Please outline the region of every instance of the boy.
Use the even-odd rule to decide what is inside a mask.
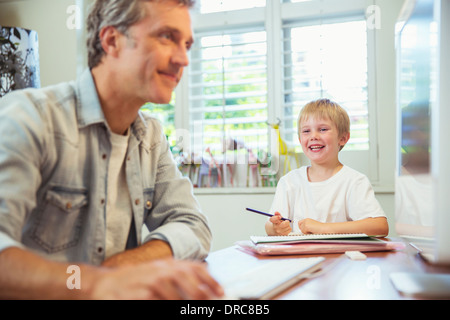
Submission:
[[[339,151],[345,146],[350,136],[350,123],[349,118],[345,110],[337,104],[327,99],[321,99],[307,103],[300,113],[298,120],[298,129],[299,139],[304,153],[310,159],[311,165],[293,170],[281,178],[278,184],[271,211],[275,215],[267,221],[265,227],[268,235],[286,235],[292,232],[308,234],[313,233],[364,233],[371,235],[386,236],[388,232],[388,226],[386,217],[375,196],[368,178],[362,174],[340,163],[338,156]],[[293,221],[281,220],[282,216],[287,217]]]

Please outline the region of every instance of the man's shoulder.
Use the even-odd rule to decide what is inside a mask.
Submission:
[[[145,122],[155,126],[162,126],[161,122],[156,118],[148,111],[144,110],[142,110],[138,111],[140,112],[142,118]]]
[[[164,136],[163,124],[159,120],[153,116],[147,111],[140,110],[139,115],[140,121],[135,122],[134,128],[138,131],[146,134],[144,135],[154,143],[161,142]]]
[[[153,135],[157,132],[162,132],[163,130],[163,125],[160,120],[155,117],[150,113],[147,111],[140,110],[139,113],[141,117],[141,119],[145,124],[147,131],[150,131],[150,134]]]
[[[19,105],[22,107],[30,106],[47,109],[50,106],[59,106],[71,100],[75,100],[75,89],[72,83],[67,82],[40,88],[28,88],[14,91],[9,93],[2,98],[2,104],[15,105]]]
[[[72,83],[67,82],[41,88],[29,88],[13,91],[7,94],[1,99],[0,104],[4,112],[8,112],[10,114],[16,110],[27,112],[33,112],[34,109],[42,115],[45,114],[54,109],[62,109],[62,105],[66,106],[68,105],[72,107],[75,105],[76,97],[75,88]]]

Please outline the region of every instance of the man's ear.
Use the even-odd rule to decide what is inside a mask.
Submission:
[[[100,30],[99,36],[101,45],[106,54],[112,56],[117,57],[119,51],[121,46],[120,43],[120,39],[123,35],[115,28],[112,26],[106,26]]]

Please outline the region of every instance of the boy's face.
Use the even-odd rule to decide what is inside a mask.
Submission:
[[[337,127],[330,119],[318,119],[314,117],[309,117],[300,121],[299,134],[299,141],[306,156],[310,159],[312,163],[321,164],[335,164],[338,159],[338,153],[341,147],[345,145],[349,138],[349,133],[345,134],[340,137]]]

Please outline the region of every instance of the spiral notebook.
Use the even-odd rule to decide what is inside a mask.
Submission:
[[[312,241],[316,242],[321,241],[331,241],[336,242],[337,240],[346,242],[365,241],[365,242],[370,241],[377,240],[376,238],[370,237],[366,234],[362,233],[338,234],[297,234],[293,233],[285,236],[250,236],[251,241],[255,244],[281,244],[288,243],[292,244],[295,243]]]
[[[235,243],[246,252],[255,253],[261,255],[291,255],[314,254],[339,253],[344,253],[347,251],[358,251],[365,252],[401,250],[405,248],[404,242],[388,241],[378,239],[370,240],[365,242],[361,240],[341,240],[309,240],[292,243],[265,243],[255,244],[249,240],[239,241]]]
[[[246,251],[263,255],[278,255],[301,254],[343,253],[346,251],[359,251],[363,252],[401,250],[405,247],[403,242],[392,241],[389,239],[380,239],[374,236],[369,236],[363,233],[350,234],[292,234],[285,236],[250,236],[251,240],[240,241],[235,244]]]

